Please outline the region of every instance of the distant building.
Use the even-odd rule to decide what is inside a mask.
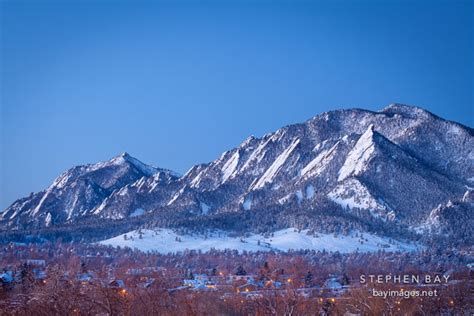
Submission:
[[[328,279],[327,279],[324,284],[324,287],[330,290],[336,291],[344,289],[343,288],[343,287],[341,283],[340,283],[336,277],[332,277]]]
[[[212,281],[209,278],[206,274],[194,274],[193,277],[195,279],[187,279],[183,280],[183,285],[194,289],[214,289],[216,288],[216,284]]]
[[[242,280],[248,283],[251,282],[255,282],[255,280],[257,276],[255,275],[241,275],[229,274],[227,278],[228,281],[231,282],[242,281]]]
[[[123,280],[119,279],[114,279],[112,280],[108,283],[108,285],[109,287],[114,288],[125,288],[125,284]]]
[[[127,276],[128,275],[139,276],[148,276],[154,273],[159,273],[164,274],[162,273],[166,272],[166,268],[162,267],[146,267],[142,268],[131,268],[126,271]]]
[[[92,282],[92,281],[94,278],[92,274],[85,272],[87,273],[82,273],[77,276],[77,279],[83,284]]]
[[[45,267],[46,265],[46,261],[42,259],[28,259],[27,258],[26,263],[28,266],[37,267]]]
[[[0,276],[0,287],[7,289],[11,288],[13,285],[14,280],[12,271],[6,271],[8,272],[1,273]]]

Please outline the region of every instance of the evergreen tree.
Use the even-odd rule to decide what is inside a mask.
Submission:
[[[239,265],[236,270],[236,273],[234,274],[242,276],[247,275],[247,274],[246,270],[241,266],[243,265]]]
[[[312,286],[313,282],[313,273],[312,275],[311,271],[308,271],[305,277],[305,283],[307,287]]]

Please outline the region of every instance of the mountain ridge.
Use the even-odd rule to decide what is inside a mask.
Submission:
[[[174,225],[187,222],[206,222],[212,218],[220,218],[216,225],[229,226],[228,218],[235,216],[259,221],[261,215],[266,218],[261,227],[251,222],[251,228],[259,231],[284,228],[297,225],[303,228],[325,229],[316,219],[323,218],[334,231],[357,225],[393,225],[407,231],[415,231],[415,224],[427,220],[435,208],[450,201],[460,201],[474,187],[474,130],[461,124],[445,120],[419,107],[392,104],[377,112],[360,109],[337,110],[322,113],[300,123],[285,126],[259,138],[250,135],[238,146],[226,151],[214,161],[193,166],[182,177],[170,170],[151,167],[125,153],[105,162],[74,167],[63,173],[45,190],[16,201],[0,215],[0,226],[12,230],[48,227],[75,222],[83,217],[107,221],[124,220],[132,216],[148,216],[152,219],[147,225]],[[471,205],[463,204],[459,211],[470,217]],[[326,214],[336,211],[339,215],[327,218]],[[270,214],[264,214],[265,210],[272,210]]]

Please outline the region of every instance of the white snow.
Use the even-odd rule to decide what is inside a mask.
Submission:
[[[291,198],[292,194],[289,194],[285,196],[284,197],[279,199],[278,202],[278,203],[282,205],[288,202]]]
[[[463,129],[459,127],[459,126],[455,124],[451,124],[450,128],[448,129],[448,133],[454,134],[455,136],[459,136],[463,135]]]
[[[297,201],[300,202],[303,200],[303,194],[301,190],[297,190],[295,193],[296,197],[297,197]]]
[[[155,191],[156,188],[160,182],[159,178],[157,177],[158,173],[153,176],[153,181],[150,190],[148,190],[148,193],[150,193],[154,191]]]
[[[286,148],[276,159],[263,175],[255,184],[252,189],[258,189],[263,188],[265,184],[272,182],[274,178],[288,158],[293,151],[300,142],[300,141],[297,137],[288,148]]]
[[[328,162],[334,158],[339,141],[328,150],[324,150],[320,153],[301,170],[301,177],[308,177],[318,175],[328,166]]]
[[[185,186],[182,188],[177,192],[176,192],[169,202],[167,204],[168,206],[175,202],[179,197],[182,193],[183,195],[186,186]]]
[[[33,210],[31,214],[33,216],[37,214],[41,208],[44,202],[49,195],[51,191],[51,189],[48,189],[42,197],[40,201],[36,207]]]
[[[235,172],[239,161],[239,153],[237,150],[224,165],[222,168],[222,183],[226,182],[231,177],[235,176]]]
[[[251,153],[249,157],[244,164],[241,169],[243,171],[249,168],[252,162],[256,161],[257,163],[261,161],[264,157],[266,153],[264,150],[266,146],[272,139],[270,138],[264,142],[259,145],[256,150]]]
[[[17,216],[18,214],[18,208],[9,218],[9,220],[11,220]],[[5,212],[2,213],[2,219],[5,214]]]
[[[194,177],[190,184],[191,187],[198,187],[201,181],[201,178],[203,174],[205,171],[206,170],[202,170],[196,175],[198,176]]]
[[[87,166],[86,172],[90,172],[112,165],[121,165],[127,162],[133,165],[143,173],[148,176],[150,176],[157,172],[157,168],[147,165],[135,158],[126,153],[122,153],[122,154],[116,157],[109,161],[101,162]]]
[[[61,188],[65,186],[70,178],[71,174],[69,170],[64,172],[61,175],[55,179],[51,186],[52,187]]]
[[[99,242],[105,245],[135,248],[144,251],[155,251],[161,253],[176,253],[191,250],[209,251],[211,249],[234,249],[240,252],[244,251],[268,251],[272,250],[283,251],[305,249],[320,251],[324,250],[328,251],[346,253],[357,251],[364,252],[371,252],[380,250],[391,251],[415,251],[421,249],[421,246],[397,241],[393,241],[391,245],[387,239],[367,233],[363,233],[363,244],[359,233],[355,231],[347,236],[317,233],[317,237],[311,235],[305,230],[298,232],[294,227],[274,232],[273,237],[256,234],[251,234],[248,238],[230,237],[224,232],[218,231],[205,235],[180,235],[169,229],[142,230],[142,239],[140,239],[138,231],[126,232],[127,240],[124,239],[124,234]]]
[[[106,199],[104,199],[100,206],[95,209],[92,213],[98,215],[96,214],[100,214],[104,209],[107,205],[109,198],[108,196]]]
[[[118,191],[117,195],[118,194],[120,196],[124,196],[128,194],[128,186],[126,186],[122,188]]]
[[[286,133],[286,129],[284,128],[279,128],[271,137],[272,141],[275,142],[279,142],[283,137]]]
[[[143,215],[145,212],[145,210],[141,208],[139,208],[135,209],[132,213],[130,213],[129,217],[135,217]]]
[[[306,188],[306,197],[307,199],[311,199],[313,198],[315,193],[314,186],[312,185],[308,185]]]
[[[207,215],[209,212],[211,208],[210,206],[203,202],[200,202],[201,214],[203,215]]]
[[[254,135],[251,135],[245,139],[241,144],[239,147],[242,148],[247,147],[252,141],[256,139]]]
[[[352,175],[357,175],[363,172],[366,167],[368,162],[372,156],[372,154],[375,150],[375,145],[373,139],[374,129],[373,125],[370,125],[366,131],[361,136],[357,142],[354,147],[349,153],[344,163],[339,172],[338,181],[341,181]]]
[[[350,178],[345,181],[329,193],[328,196],[331,200],[340,205],[344,207],[365,209],[369,210],[374,217],[380,217],[375,211],[386,211],[387,207],[381,203],[378,203],[365,186],[356,179]]]
[[[140,190],[146,182],[146,178],[147,179],[144,175],[144,177],[142,177],[137,181],[132,184],[132,187],[137,187],[138,190]]]
[[[250,196],[246,196],[244,201],[242,205],[245,211],[246,210],[250,210],[252,205],[252,197]]]
[[[50,212],[48,212],[46,217],[45,220],[45,226],[47,226],[47,227],[51,225],[52,220],[52,216]]]

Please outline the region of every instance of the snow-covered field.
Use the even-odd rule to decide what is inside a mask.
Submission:
[[[155,251],[161,253],[176,253],[188,250],[195,250],[208,251],[213,248],[221,250],[228,249],[243,251],[267,251],[272,250],[287,251],[291,249],[297,250],[302,249],[336,251],[347,253],[356,251],[365,252],[371,252],[380,250],[391,251],[416,251],[422,247],[416,245],[395,241],[390,244],[388,239],[366,233],[364,233],[362,239],[360,233],[353,233],[347,236],[328,234],[318,234],[314,236],[308,235],[306,230],[299,232],[292,228],[274,232],[273,236],[266,236],[254,234],[244,238],[228,236],[226,232],[215,232],[206,236],[202,235],[179,235],[172,230],[168,229],[142,230],[141,239],[137,230],[99,242],[106,245],[134,248],[144,251]]]

